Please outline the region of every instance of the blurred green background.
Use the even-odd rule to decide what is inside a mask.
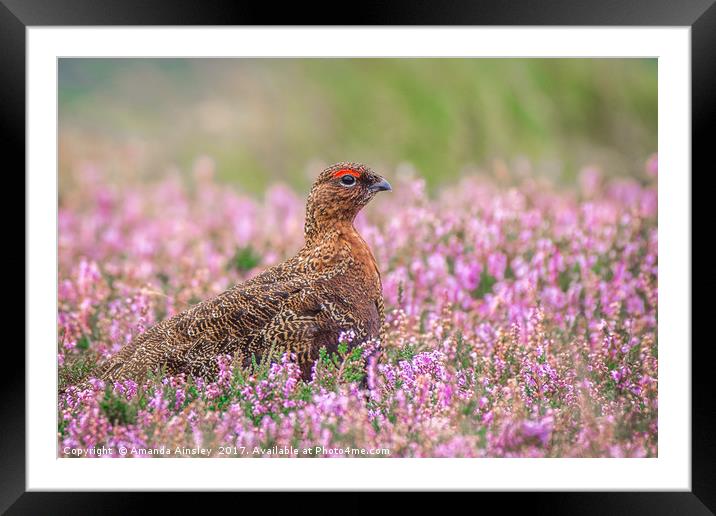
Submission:
[[[570,183],[582,166],[596,165],[613,175],[639,175],[646,157],[657,150],[657,61],[653,59],[61,59],[59,63],[60,191],[65,173],[88,161],[98,164],[111,173],[148,178],[160,176],[172,166],[187,174],[199,156],[208,155],[216,161],[217,177],[250,192],[259,192],[271,181],[282,180],[304,190],[323,164],[346,160],[362,161],[381,171],[408,162],[433,186],[471,172],[528,161],[532,170]]]

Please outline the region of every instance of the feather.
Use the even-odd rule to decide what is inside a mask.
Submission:
[[[258,361],[269,349],[296,354],[304,379],[310,379],[310,372],[321,347],[336,351],[340,332],[353,331],[356,336],[353,345],[379,336],[384,323],[384,316],[380,274],[373,254],[353,225],[356,214],[379,190],[371,187],[377,184],[386,185],[385,180],[363,165],[352,163],[339,163],[323,171],[312,187],[306,207],[305,245],[295,256],[216,296],[162,321],[138,336],[100,367],[98,376],[107,381],[144,378],[148,372],[163,368],[167,374],[185,373],[212,379],[217,373],[217,356],[227,354],[234,356],[244,366],[251,365],[252,355]],[[341,183],[340,179],[347,171],[358,180],[350,185]]]

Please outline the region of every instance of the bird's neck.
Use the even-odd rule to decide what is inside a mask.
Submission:
[[[350,257],[356,265],[353,272],[368,277],[374,277],[380,285],[380,275],[374,255],[365,241],[354,226],[352,220],[338,220],[329,225],[319,227],[319,231],[306,233],[306,243],[302,253],[315,258],[319,256],[318,260],[308,260],[316,266],[321,267],[326,266],[330,267],[337,262]]]
[[[325,207],[322,209],[317,208],[309,199],[306,211],[304,230],[304,236],[307,246],[318,244],[324,240],[334,238],[339,234],[346,234],[357,233],[353,225],[356,213],[348,212],[344,210],[329,209]]]
[[[308,247],[314,247],[330,241],[334,241],[343,237],[351,237],[356,236],[361,238],[353,224],[353,220],[343,220],[343,219],[328,221],[319,221],[309,224],[307,218],[304,234],[306,245]]]

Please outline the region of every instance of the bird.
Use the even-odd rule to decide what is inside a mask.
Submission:
[[[151,371],[162,371],[167,375],[183,374],[210,379],[218,375],[218,356],[233,356],[233,363],[248,367],[268,356],[290,353],[300,368],[302,380],[310,381],[314,364],[322,348],[331,353],[336,352],[342,332],[352,332],[351,347],[372,339],[381,340],[386,322],[380,270],[373,253],[354,225],[356,214],[380,192],[393,190],[390,183],[363,163],[341,162],[328,167],[318,175],[307,197],[304,230],[304,245],[294,256],[215,296],[161,321],[136,337],[100,366],[97,377],[108,382],[129,380],[140,381]]]

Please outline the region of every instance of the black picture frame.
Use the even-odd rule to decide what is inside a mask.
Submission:
[[[709,173],[713,167],[713,145],[708,135],[713,133],[716,115],[716,0],[565,0],[455,1],[442,3],[425,1],[380,3],[373,1],[357,3],[349,16],[318,6],[285,3],[281,8],[265,3],[246,3],[238,1],[145,0],[0,0],[0,122],[4,158],[14,158],[14,170],[25,170],[25,30],[31,26],[97,25],[284,25],[301,23],[311,25],[358,25],[522,25],[691,26],[692,118],[692,169]],[[570,514],[713,514],[716,510],[716,439],[714,435],[714,388],[709,382],[711,363],[708,359],[709,339],[697,342],[692,347],[692,490],[688,492],[626,492],[473,494],[482,497],[508,496],[510,509],[523,504],[531,513]],[[0,399],[0,510],[12,514],[73,514],[128,513],[146,505],[143,499],[147,495],[117,492],[107,493],[25,492],[25,353],[15,340],[5,338],[4,366],[0,379],[2,387]],[[198,504],[196,497],[186,493],[159,494],[164,511]],[[693,310],[706,316],[707,304],[693,304]],[[228,494],[216,497],[217,503],[225,503]],[[358,492],[348,496],[358,502]]]

